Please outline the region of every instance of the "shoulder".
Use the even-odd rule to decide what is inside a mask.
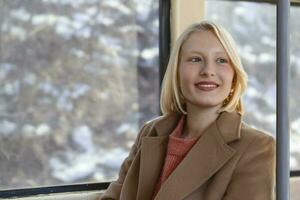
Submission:
[[[230,184],[227,190],[225,199],[233,199],[239,196],[243,193],[251,194],[244,199],[272,199],[274,189],[275,185],[275,172],[276,164],[275,145],[275,141],[273,137],[269,133],[259,130],[244,123],[242,123],[241,126],[240,139],[235,141],[230,144],[236,151],[234,158],[231,163],[233,163],[232,167],[233,173],[231,177]]]
[[[154,118],[148,121],[144,124],[144,128],[147,129],[152,129],[157,126],[163,125],[164,127],[169,125],[170,124],[176,124],[181,115],[178,113],[168,113]]]
[[[240,139],[237,143],[233,144],[233,147],[239,151],[241,156],[242,155],[246,155],[257,154],[255,155],[263,154],[267,154],[272,157],[274,157],[276,149],[276,143],[274,137],[269,133],[255,128],[249,125],[244,122],[242,122],[241,126]]]
[[[253,127],[244,122],[242,122],[241,125],[241,139],[244,140],[249,143],[254,142],[262,142],[275,143],[275,140],[271,133],[269,133],[265,131],[260,130]]]
[[[144,125],[145,126],[152,126],[158,122],[166,118],[168,116],[160,115],[162,116],[158,116],[151,119],[147,121]]]
[[[145,122],[141,127],[139,131],[138,138],[139,139],[140,139],[145,136],[149,135],[150,132],[152,132],[156,125],[158,123],[166,118],[167,116],[162,115],[164,116],[159,116],[155,117],[150,120]]]
[[[158,116],[156,117],[155,117],[145,122],[141,130],[145,131],[149,131],[153,129],[157,123],[158,123],[166,118],[166,116]]]

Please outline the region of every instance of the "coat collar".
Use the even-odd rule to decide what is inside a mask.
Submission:
[[[240,136],[241,122],[242,118],[240,114],[234,111],[235,112],[229,112],[223,111],[225,112],[220,113],[216,121],[216,124],[220,134],[221,134],[225,142],[228,143],[240,138]],[[172,113],[165,116],[157,118],[154,123],[153,125],[156,131],[157,136],[163,136],[168,135],[173,131],[177,124],[181,116],[181,114],[177,113]]]
[[[235,112],[222,112],[217,119],[202,135],[186,156],[169,177],[162,186],[155,199],[157,200],[170,199],[183,199],[194,190],[202,185],[226,163],[234,154],[236,151],[227,144],[240,138],[241,116]],[[142,138],[140,164],[137,199],[150,200],[161,172],[164,163],[169,135],[176,126],[180,116],[179,114],[171,114],[161,117],[153,122],[153,129],[150,130],[149,137]]]

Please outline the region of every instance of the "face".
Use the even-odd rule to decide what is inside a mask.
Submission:
[[[211,31],[196,31],[190,35],[188,39],[184,43],[181,49],[179,68],[179,77],[181,90],[187,104],[187,106],[192,105],[199,107],[216,107],[221,108],[224,101],[230,92],[234,75],[234,71],[228,55],[217,37]]]

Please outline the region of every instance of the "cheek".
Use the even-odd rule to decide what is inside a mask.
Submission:
[[[179,79],[181,91],[184,94],[182,95],[186,95],[186,92],[190,89],[188,89],[190,84],[192,81],[191,73],[188,67],[183,65],[179,67]]]
[[[179,72],[180,81],[183,82],[189,82],[193,79],[193,75],[194,73],[192,67],[190,67],[186,65],[182,65],[181,67],[180,65]]]
[[[185,81],[187,76],[186,73],[186,71],[185,71],[183,66],[180,66],[179,69],[179,80],[181,85],[184,84]]]
[[[233,69],[226,69],[228,70],[224,70],[222,73],[223,78],[226,83],[226,84],[230,89],[232,86],[233,79],[234,77],[234,73]]]

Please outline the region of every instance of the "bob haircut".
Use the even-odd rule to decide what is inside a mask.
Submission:
[[[185,107],[186,107],[180,87],[178,67],[179,67],[181,52],[181,48],[184,43],[189,37],[193,33],[197,31],[209,31],[213,33],[218,38],[225,50],[228,56],[229,56],[230,62],[234,70],[234,76],[232,84],[232,94],[227,97],[227,101],[223,101],[223,106],[219,109],[218,113],[225,111],[231,112],[236,111],[242,115],[244,112],[244,110],[241,97],[245,90],[247,86],[247,76],[246,72],[245,72],[234,41],[230,34],[222,27],[206,20],[201,22],[192,24],[183,32],[177,40],[172,50],[167,68],[163,80],[161,93],[160,100],[160,105],[163,116],[170,113],[177,112],[184,114],[187,114]]]

